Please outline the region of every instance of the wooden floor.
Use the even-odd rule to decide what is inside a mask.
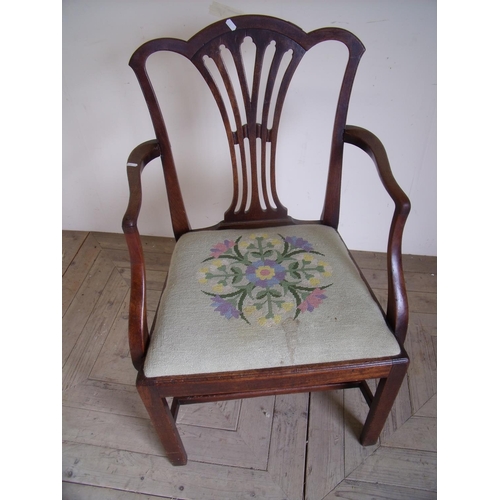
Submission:
[[[127,323],[130,274],[124,236],[117,234],[64,231],[63,236],[63,345],[63,500],[137,500],[169,498],[221,500],[252,499],[305,499],[313,500],[386,498],[395,500],[436,498],[436,257],[405,256],[404,262],[410,301],[411,323],[406,345],[411,361],[409,372],[378,444],[364,449],[356,440],[368,408],[358,390],[270,397],[183,407],[179,416],[180,427],[190,460],[186,467],[172,467],[167,461],[135,388],[135,371],[128,356]],[[168,268],[174,241],[164,238],[149,237],[144,239],[148,273],[148,310],[152,313],[157,305]],[[385,260],[382,254],[354,251],[354,256],[381,301],[386,301]]]

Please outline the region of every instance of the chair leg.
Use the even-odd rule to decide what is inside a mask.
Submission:
[[[164,447],[168,459],[172,465],[185,465],[187,462],[187,455],[181,439],[172,413],[165,399],[156,394],[153,388],[145,386],[137,385],[137,389],[148,412],[154,427]]]
[[[360,437],[360,441],[363,446],[375,445],[377,441],[388,417],[405,376],[409,364],[408,360],[404,363],[400,363],[394,364],[387,378],[380,380]]]

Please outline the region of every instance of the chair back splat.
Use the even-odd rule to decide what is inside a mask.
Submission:
[[[122,224],[129,250],[131,265],[129,340],[131,359],[138,372],[136,386],[171,464],[184,465],[188,459],[176,422],[179,405],[313,391],[359,388],[370,408],[360,438],[361,445],[375,445],[406,375],[409,359],[403,347],[408,324],[408,302],[403,275],[401,250],[403,230],[410,208],[409,200],[394,179],[384,147],[377,137],[363,128],[345,124],[354,77],[364,48],[356,36],[339,28],[323,28],[307,33],[287,21],[264,16],[246,15],[213,23],[187,41],[171,38],[155,39],[140,46],[129,61],[137,76],[153,122],[156,138],[138,145],[130,154],[126,165],[131,197]],[[190,60],[206,82],[219,109],[225,129],[232,164],[233,194],[223,219],[213,227],[191,230],[181,192],[165,122],[145,65],[149,56],[158,51],[172,51]],[[330,39],[346,46],[348,55],[335,111],[323,210],[320,221],[299,221],[292,218],[279,198],[275,176],[278,131],[287,90],[298,65],[309,49]],[[383,310],[338,232],[343,150],[345,142],[360,148],[372,158],[384,188],[395,205],[387,246],[387,310]],[[169,261],[168,277],[150,330],[148,326],[146,263],[137,224],[142,200],[141,174],[147,163],[161,156],[176,245]],[[373,395],[366,380],[379,380]]]
[[[322,221],[333,227],[338,227],[343,139],[349,100],[356,70],[364,48],[358,38],[348,31],[338,28],[324,28],[308,33],[285,21],[263,16],[241,16],[230,20],[218,22],[203,30],[186,42],[171,38],[163,38],[150,41],[141,46],[131,58],[130,65],[136,73],[146,100],[160,146],[175,234],[177,238],[189,230],[189,223],[183,201],[165,123],[154,91],[146,70],[146,62],[149,56],[158,51],[172,51],[185,56],[196,66],[211,90],[221,114],[228,140],[233,172],[233,198],[220,227],[230,227],[243,222],[276,225],[293,223],[276,192],[275,164],[278,129],[285,96],[294,73],[305,53],[319,43],[328,40],[336,40],[346,45],[349,54],[335,115],[326,195]],[[253,68],[246,67],[242,55],[241,45],[250,42],[256,47]]]

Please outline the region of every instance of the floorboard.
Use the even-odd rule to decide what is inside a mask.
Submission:
[[[177,421],[191,459],[186,467],[172,467],[168,462],[135,388],[135,371],[129,358],[127,334],[130,276],[125,240],[122,234],[73,231],[62,231],[63,434],[62,500],[141,500],[166,499],[215,500],[256,499],[331,500],[338,498],[361,500],[380,498],[399,500],[436,498],[437,418],[437,309],[436,304],[437,258],[408,255],[403,256],[410,307],[410,326],[406,345],[411,361],[409,371],[378,443],[369,447],[361,447],[358,438],[368,408],[359,390],[292,395],[183,406]],[[144,249],[148,279],[147,315],[152,316],[160,298],[174,245],[170,238],[144,237]],[[353,255],[383,305],[387,299],[386,257],[383,253],[353,251]]]

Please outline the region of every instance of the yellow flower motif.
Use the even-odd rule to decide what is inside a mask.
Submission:
[[[280,245],[281,241],[277,239],[272,239],[271,242],[272,245],[275,246]]]
[[[310,254],[306,254],[301,258],[304,260],[310,262],[313,260],[314,260],[314,256],[313,256]]]
[[[255,306],[246,306],[245,308],[244,306],[243,312],[247,315],[253,314],[256,310],[257,310]]]
[[[317,278],[311,278],[310,280],[309,278],[309,283],[313,286],[318,286],[320,284],[320,280]]]
[[[208,280],[206,277],[206,275],[209,271],[210,270],[207,267],[200,269],[197,274],[199,284],[204,284],[208,282]]]
[[[219,267],[223,264],[221,259],[216,259],[212,262],[212,266],[213,265],[218,268]]]
[[[331,267],[327,262],[323,261],[319,261],[318,264],[318,265],[323,267],[324,269],[325,270],[321,273],[323,277],[330,277],[332,276]]]
[[[238,244],[239,248],[244,249],[246,249],[249,245],[250,244],[246,241],[245,241],[243,242],[242,242]]]
[[[217,284],[212,287],[212,291],[216,293],[220,293],[224,291],[224,287],[221,283]]]
[[[264,326],[268,327],[279,324],[281,322],[282,318],[280,315],[276,315],[269,319],[264,316],[263,316],[258,319],[258,323],[260,326]]]
[[[270,266],[260,266],[255,272],[255,274],[259,280],[267,280],[272,279],[275,275],[275,270]]]
[[[290,311],[294,308],[294,304],[291,302],[286,302],[282,304],[282,308],[286,311]]]

